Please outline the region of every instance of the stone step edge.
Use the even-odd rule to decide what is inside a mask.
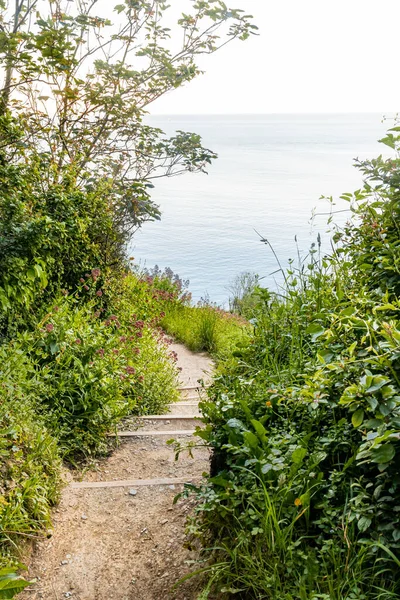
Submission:
[[[159,431],[158,430],[152,431],[145,430],[131,431],[120,431],[116,433],[112,433],[108,434],[108,437],[140,437],[163,436],[182,436],[193,435],[195,432],[195,430],[191,430],[181,430]]]
[[[208,389],[211,386],[207,385],[206,386],[196,385],[198,386],[193,386],[179,387],[177,388],[179,392],[193,390],[198,390],[200,391]]]
[[[129,487],[142,487],[147,486],[170,485],[179,485],[187,483],[191,483],[199,480],[199,477],[191,476],[186,477],[172,478],[162,478],[130,480],[103,481],[97,482],[74,482],[67,486],[71,489],[85,489],[106,488]]]
[[[200,417],[200,415],[183,415],[167,414],[165,415],[154,415],[142,416],[136,417],[138,421],[145,421],[152,420],[156,421],[175,420],[198,420]]]
[[[174,403],[167,406],[170,408],[178,406],[193,406],[197,407],[199,406],[199,402],[192,402],[178,401]]]

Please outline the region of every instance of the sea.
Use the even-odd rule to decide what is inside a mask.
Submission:
[[[148,123],[163,130],[169,137],[179,130],[201,134],[203,145],[218,153],[218,158],[207,170],[209,174],[187,173],[176,177],[156,179],[152,197],[162,210],[161,221],[146,223],[135,235],[129,249],[137,264],[143,267],[169,267],[183,279],[189,280],[194,302],[206,299],[227,308],[232,282],[240,273],[249,272],[257,274],[264,286],[278,291],[282,283],[279,264],[285,269],[290,259],[306,260],[310,248],[320,233],[322,253],[329,252],[332,227],[328,217],[341,226],[349,217],[348,204],[340,199],[341,193],[354,191],[362,186],[362,175],[354,166],[355,158],[366,159],[387,153],[384,146],[378,142],[392,124],[383,114],[340,114],[298,115],[273,114],[269,115],[220,115],[148,116]]]

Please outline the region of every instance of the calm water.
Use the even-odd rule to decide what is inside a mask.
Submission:
[[[265,116],[193,116],[149,117],[150,123],[171,135],[177,130],[194,131],[202,136],[203,144],[219,153],[219,158],[209,169],[209,175],[187,174],[176,178],[158,180],[152,197],[161,207],[163,215],[160,222],[146,224],[133,240],[131,251],[136,260],[149,267],[157,264],[161,267],[169,266],[182,277],[190,280],[190,288],[196,301],[207,293],[212,300],[224,305],[229,294],[226,288],[235,276],[242,271],[253,271],[266,278],[263,282],[274,289],[279,282],[279,276],[270,274],[278,268],[271,250],[261,242],[254,229],[270,241],[283,264],[296,255],[295,235],[302,253],[306,252],[319,231],[326,249],[329,243],[325,216],[319,216],[311,223],[312,209],[320,213],[329,211],[329,203],[320,199],[321,195],[338,197],[341,193],[356,190],[361,184],[361,175],[353,166],[353,158],[373,157],[383,152],[385,147],[376,142],[390,125],[381,122],[381,115],[269,115]],[[335,209],[347,208],[339,200]],[[337,220],[345,218],[345,213],[338,213]]]

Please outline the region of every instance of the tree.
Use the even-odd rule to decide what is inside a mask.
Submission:
[[[36,290],[46,287],[45,296],[61,286],[73,286],[85,270],[95,267],[110,267],[122,265],[126,245],[135,229],[148,220],[159,219],[160,212],[150,195],[154,179],[177,175],[186,171],[203,172],[216,154],[202,146],[199,135],[180,131],[168,140],[161,130],[145,124],[143,119],[150,104],[159,97],[191,80],[200,73],[196,62],[199,56],[213,53],[233,39],[245,39],[257,29],[243,11],[228,8],[222,0],[182,0],[188,9],[170,30],[172,9],[162,0],[125,0],[111,11],[98,0],[13,0],[12,4],[0,0],[0,78],[4,79],[0,92],[0,177],[4,192],[0,198],[0,310],[9,310],[20,302],[26,310],[35,300]]]
[[[165,139],[161,131],[144,124],[143,117],[148,106],[159,97],[191,80],[200,73],[195,61],[200,54],[211,54],[233,39],[246,39],[256,28],[244,11],[229,9],[222,0],[186,1],[189,13],[181,15],[173,32],[166,25],[170,8],[164,0],[128,0],[114,7],[113,20],[96,12],[100,7],[96,0],[16,0],[12,9],[2,1],[0,24],[0,60],[4,73],[4,83],[1,92],[1,114],[10,109],[24,127],[25,135],[21,143],[31,151],[40,149],[41,157],[49,163],[43,185],[47,187],[67,177],[85,189],[97,189],[111,197],[118,225],[129,232],[146,220],[160,217],[158,209],[150,200],[151,179],[179,174],[185,171],[203,171],[216,154],[202,147],[200,137],[192,133],[178,132],[172,139]]]

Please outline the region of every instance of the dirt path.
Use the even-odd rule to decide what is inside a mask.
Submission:
[[[207,356],[192,353],[182,346],[175,344],[170,348],[178,353],[178,364],[181,368],[181,387],[193,389],[181,390],[182,400],[171,407],[171,412],[162,418],[142,421],[142,429],[122,432],[120,447],[108,458],[97,463],[95,470],[88,471],[67,486],[63,493],[61,502],[54,514],[54,532],[50,539],[37,543],[29,569],[29,576],[38,582],[20,596],[21,600],[60,600],[66,598],[77,600],[194,600],[196,596],[193,581],[173,592],[172,586],[191,569],[190,561],[196,557],[183,547],[185,519],[191,508],[191,501],[182,500],[173,506],[173,499],[183,486],[183,482],[199,481],[203,472],[209,470],[208,451],[204,449],[195,451],[195,458],[183,457],[176,463],[172,451],[165,443],[170,437],[188,439],[196,424],[194,418],[198,413],[199,393],[194,388],[199,378],[208,380],[212,362]]]

